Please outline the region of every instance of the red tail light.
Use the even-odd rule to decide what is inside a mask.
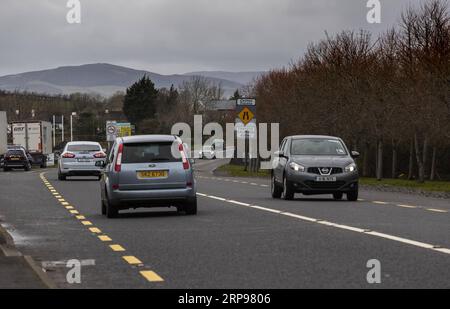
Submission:
[[[120,172],[121,170],[122,158],[123,148],[123,144],[120,144],[118,150],[117,157],[115,165],[115,170],[116,172]]]
[[[97,152],[99,153],[95,153],[94,156],[96,158],[106,158],[106,154],[102,152]]]
[[[75,158],[75,154],[68,152],[65,153],[61,156],[64,158]]]
[[[189,162],[187,158],[182,144],[179,144],[179,150],[181,155],[183,166],[184,169],[187,170],[190,168]]]

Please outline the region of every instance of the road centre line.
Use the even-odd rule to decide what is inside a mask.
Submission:
[[[277,214],[294,218],[301,220],[336,228],[360,233],[390,240],[414,246],[430,250],[439,252],[450,255],[450,249],[439,247],[441,246],[426,243],[392,235],[378,232],[367,229],[359,228],[323,220],[314,218],[281,211],[280,210],[243,203],[233,200],[229,200],[225,198],[220,198],[220,202],[221,201],[238,205],[245,206],[263,211]],[[211,198],[217,200],[219,199],[217,196],[211,196],[205,193],[201,193],[197,195],[207,198]]]
[[[400,204],[394,203],[396,202],[375,201],[367,201],[368,202],[379,205],[387,205],[400,207],[404,208],[415,209],[421,209],[437,213],[447,213],[450,211],[446,210],[433,208],[428,208],[419,206]],[[253,186],[268,187],[269,187],[269,185],[253,183],[245,181],[242,181],[234,180],[231,182],[235,183],[248,184]],[[230,182],[227,178],[208,177],[202,176],[196,176],[199,178],[216,180]],[[358,201],[362,202],[367,200],[363,199],[358,199]]]

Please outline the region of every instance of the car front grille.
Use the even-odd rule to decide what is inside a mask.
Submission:
[[[307,170],[308,173],[317,174],[317,175],[321,175],[321,174],[319,170],[320,169],[324,167],[309,167]],[[332,170],[331,171],[330,175],[339,174],[343,172],[343,169],[339,167],[325,167]]]
[[[319,182],[308,180],[309,181],[305,181],[305,184],[312,189],[338,189],[345,185],[345,181],[327,182]]]

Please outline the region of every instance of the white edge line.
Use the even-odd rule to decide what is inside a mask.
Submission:
[[[198,195],[203,196],[222,201],[239,205],[246,206],[264,211],[278,214],[303,220],[341,229],[352,231],[364,234],[378,237],[383,238],[402,243],[407,244],[426,249],[428,249],[446,254],[450,254],[450,249],[444,248],[437,248],[433,245],[388,234],[372,231],[365,229],[357,228],[345,225],[338,224],[331,222],[314,218],[299,215],[287,212],[283,212],[278,210],[249,204],[227,199],[214,196],[197,193]]]

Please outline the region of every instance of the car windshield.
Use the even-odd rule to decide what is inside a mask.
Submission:
[[[92,152],[99,151],[101,150],[99,146],[97,145],[83,144],[80,144],[76,145],[68,145],[67,151],[74,152]]]
[[[7,155],[19,156],[23,156],[24,154],[24,152],[23,151],[19,149],[14,149],[16,150],[9,150],[7,153]]]
[[[325,139],[321,138],[319,139],[293,139],[291,147],[291,155],[316,155],[339,156],[348,155],[342,143],[338,140],[330,139]]]
[[[150,143],[136,143],[124,144],[122,159],[122,163],[126,164],[129,163],[139,163],[162,162],[177,162],[181,161],[181,155],[179,158],[175,158],[172,154],[172,147],[178,147],[177,143],[167,142],[152,142]],[[179,150],[174,149],[174,153]]]

